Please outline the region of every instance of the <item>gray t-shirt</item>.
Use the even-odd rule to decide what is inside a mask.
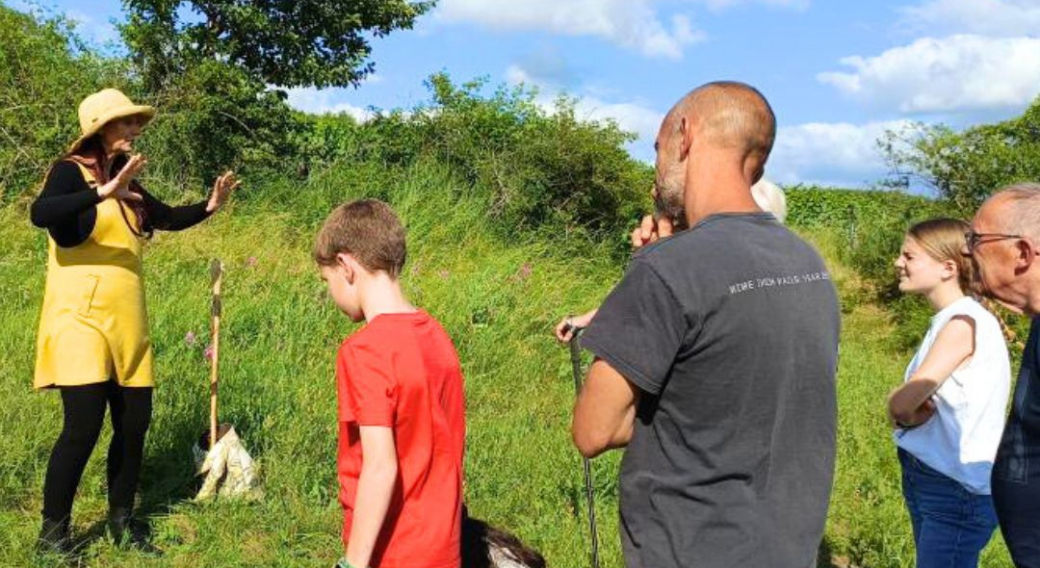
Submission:
[[[604,302],[581,342],[643,392],[632,438],[625,453],[620,474],[620,501],[623,549],[627,568],[807,568],[814,565],[825,523],[836,449],[836,373],[840,320],[836,292],[823,261],[812,248],[767,213],[712,215],[691,229],[644,248],[634,258],[625,276]]]

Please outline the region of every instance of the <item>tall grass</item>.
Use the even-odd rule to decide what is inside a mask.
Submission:
[[[512,531],[544,553],[552,567],[575,568],[589,565],[580,462],[567,434],[573,394],[567,353],[550,337],[550,328],[561,315],[593,307],[623,272],[610,244],[571,241],[566,235],[504,238],[485,216],[486,206],[466,186],[437,167],[425,166],[394,174],[336,168],[302,186],[280,185],[245,189],[230,209],[186,233],[157,235],[147,248],[146,283],[158,374],[154,419],[147,443],[140,509],[167,554],[156,559],[117,549],[101,537],[105,514],[104,435],[83,479],[74,514],[74,532],[86,544],[85,561],[92,566],[330,566],[340,553],[334,460],[336,441],[333,359],[338,343],[355,328],[329,302],[308,254],[315,229],[334,204],[362,196],[381,196],[395,205],[409,230],[409,259],[403,281],[413,300],[443,322],[457,345],[465,373],[469,430],[466,460],[466,497],[473,514]],[[888,315],[867,301],[846,302],[839,385],[839,460],[823,557],[838,566],[905,567],[913,565],[909,523],[900,497],[895,453],[882,414],[883,397],[900,379],[909,353],[893,349]],[[62,424],[56,393],[30,391],[36,325],[44,281],[45,238],[28,224],[24,204],[0,207],[0,237],[6,246],[0,258],[0,398],[0,566],[49,566],[54,559],[36,558],[31,550],[39,527],[42,482],[49,450]],[[207,421],[208,261],[217,256],[227,264],[222,352],[222,419],[235,425],[262,467],[263,499],[253,503],[217,502],[198,506],[190,501],[194,487],[190,447]],[[604,566],[621,566],[617,521],[617,452],[593,462]],[[836,261],[840,241],[821,228],[808,235],[828,257],[844,299],[860,297],[858,276]],[[1011,566],[998,537],[985,555],[985,567]]]
[[[143,559],[92,538],[86,555],[91,565],[326,566],[338,558],[340,510],[336,502],[334,353],[340,341],[354,329],[327,298],[309,255],[314,228],[334,203],[387,191],[342,179],[327,178],[299,191],[298,208],[273,208],[255,197],[183,234],[160,234],[147,246],[146,283],[159,383],[143,472],[141,508],[156,530],[157,543],[168,551],[162,559]],[[550,241],[506,245],[490,231],[482,207],[436,169],[419,169],[399,182],[390,199],[409,229],[409,260],[403,282],[414,301],[442,321],[457,345],[466,378],[469,426],[466,494],[473,514],[518,533],[561,566],[582,566],[587,542],[581,511],[580,460],[569,444],[568,428],[572,394],[567,353],[550,337],[551,324],[565,312],[591,307],[620,275],[619,267],[589,244],[585,260],[561,256]],[[29,227],[22,206],[0,210],[0,236],[6,244],[0,278],[5,293],[0,299],[0,361],[7,377],[0,385],[0,455],[0,565],[31,565],[47,453],[61,426],[60,404],[54,392],[30,392],[36,321],[42,293],[45,242],[42,233]],[[234,424],[261,465],[265,497],[259,504],[190,504],[193,484],[189,449],[207,419],[207,365],[202,353],[208,340],[208,261],[219,256],[227,265],[222,343],[222,419]],[[103,451],[97,451],[85,475],[74,513],[74,532],[97,537],[105,512]],[[613,566],[620,560],[616,539],[616,456],[595,465],[605,556]],[[189,331],[197,336],[193,346],[185,340]]]

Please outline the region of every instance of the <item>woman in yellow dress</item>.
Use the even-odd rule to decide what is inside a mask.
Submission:
[[[189,206],[170,207],[146,192],[135,179],[147,163],[143,156],[132,153],[134,141],[156,112],[153,107],[136,105],[119,90],[106,89],[85,98],[78,108],[82,134],[50,169],[42,191],[31,207],[32,224],[48,230],[48,271],[38,336],[34,387],[59,389],[63,405],[63,429],[51,453],[45,480],[41,548],[64,553],[71,552],[70,517],[77,486],[102,427],[107,405],[110,409],[113,434],[108,452],[109,532],[117,543],[153,551],[142,529],[130,521],[152,407],[153,355],[149,336],[141,262],[142,246],[155,230],[181,230],[197,224],[219,209],[238,183],[231,171],[217,178],[208,200]]]

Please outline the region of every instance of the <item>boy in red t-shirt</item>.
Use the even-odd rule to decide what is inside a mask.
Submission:
[[[344,515],[343,534],[345,554],[339,565],[357,568],[459,568],[460,560],[461,506],[465,428],[463,382],[458,357],[448,333],[429,314],[411,305],[404,296],[398,281],[406,256],[404,229],[389,206],[377,200],[360,200],[340,206],[327,219],[316,240],[314,256],[335,304],[355,322],[365,320],[367,324],[343,342],[336,357],[339,418],[338,478]]]

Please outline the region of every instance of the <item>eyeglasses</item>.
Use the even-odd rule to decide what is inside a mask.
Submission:
[[[975,249],[981,244],[1003,240],[1025,238],[1021,235],[997,233],[978,233],[972,230],[968,230],[964,234],[968,256],[973,254]]]

